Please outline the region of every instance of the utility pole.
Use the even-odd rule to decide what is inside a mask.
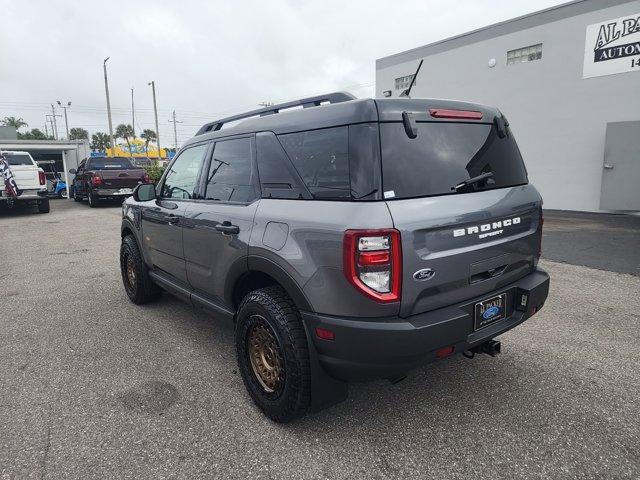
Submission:
[[[176,114],[174,109],[172,116],[172,120],[167,120],[172,123],[173,123],[174,135],[174,146],[177,153],[178,146],[177,135],[177,131],[176,124],[179,123],[184,123],[181,121],[177,121],[176,118]]]
[[[155,119],[156,133],[156,137],[158,156],[158,160],[162,159],[161,158],[161,147],[159,133],[158,115],[157,111],[157,107],[155,87],[155,83],[156,82],[152,81],[147,84],[152,87],[153,99],[154,111]]]
[[[51,104],[52,113],[53,133],[54,139],[57,140],[59,139],[58,135],[56,117],[60,117],[60,115],[57,115],[55,109],[55,105]]]
[[[52,137],[53,135],[53,120],[51,115],[45,115],[46,121],[46,122],[50,122],[49,123],[51,134]],[[55,137],[54,138],[55,140]]]
[[[135,89],[131,88],[131,98],[132,118],[132,123],[133,137],[135,140],[135,117],[134,98],[134,90]]]
[[[66,106],[62,105],[62,104],[58,99],[57,104],[62,108],[64,109],[64,113],[66,132],[66,137],[68,141],[69,139],[69,130],[68,123],[67,108],[70,108],[71,104],[69,100]]]
[[[115,143],[113,135],[113,131],[110,101],[108,84],[106,64],[110,57],[107,57],[103,62],[104,77],[105,83],[106,98],[108,119],[109,131],[110,139],[112,154],[116,153],[115,152]]]

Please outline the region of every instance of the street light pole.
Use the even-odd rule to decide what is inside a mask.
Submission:
[[[63,106],[61,102],[58,99],[57,103],[60,107],[64,109],[65,126],[66,130],[66,137],[68,141],[69,139],[69,128],[68,123],[67,108],[70,108],[71,104],[70,100],[67,104],[67,106]]]
[[[156,97],[155,87],[155,83],[156,82],[152,81],[147,84],[152,87],[153,99],[154,111],[155,119],[156,133],[156,137],[158,156],[158,160],[162,159],[161,158],[161,148],[159,132],[159,128]]]
[[[109,131],[111,147],[112,155],[115,153],[115,144],[113,134],[112,118],[111,113],[110,101],[108,84],[106,64],[110,57],[107,57],[103,62],[104,78],[105,84],[106,98],[108,119]]]

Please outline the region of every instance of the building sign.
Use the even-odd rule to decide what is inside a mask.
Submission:
[[[640,14],[626,16],[587,26],[584,57],[583,78],[601,76],[635,71],[640,72]]]

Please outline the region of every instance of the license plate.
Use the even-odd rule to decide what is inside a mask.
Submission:
[[[506,317],[506,293],[504,293],[475,304],[475,330],[477,330],[488,326]]]
[[[130,188],[120,188],[117,193],[121,195],[130,194],[132,193],[132,189]]]

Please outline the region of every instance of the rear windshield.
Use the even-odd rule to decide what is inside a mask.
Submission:
[[[25,165],[33,165],[30,155],[14,154],[9,154],[5,153],[4,155],[6,158],[10,166]]]
[[[402,123],[380,123],[382,155],[384,197],[388,199],[395,198],[407,198],[460,193],[508,187],[528,183],[527,174],[520,153],[511,133],[507,130],[507,136],[500,138],[494,124],[439,122],[437,123],[417,123],[417,137],[413,139],[408,137]],[[462,182],[488,173],[482,181],[462,186]]]
[[[98,170],[117,169],[121,170],[128,169],[139,168],[134,166],[130,160],[125,158],[94,158],[89,160],[87,168],[89,170]]]

